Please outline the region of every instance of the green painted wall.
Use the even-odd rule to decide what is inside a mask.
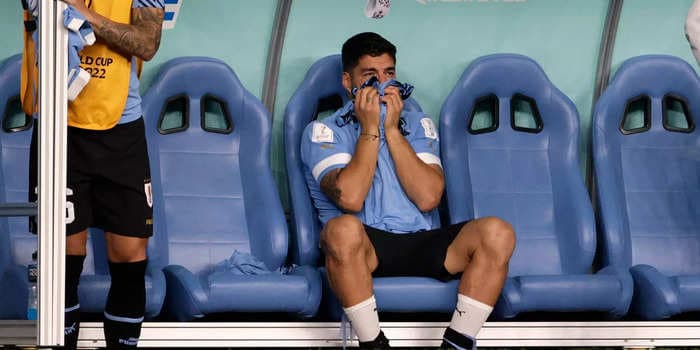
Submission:
[[[142,92],[147,88],[162,63],[174,57],[187,56],[209,56],[221,59],[232,67],[244,85],[256,96],[261,97],[264,73],[276,4],[276,0],[257,0],[253,1],[231,0],[211,0],[201,1],[185,0],[180,11],[175,28],[163,31],[160,50],[151,62],[146,63],[142,76]],[[16,53],[20,53],[22,48],[22,20],[20,0],[1,0],[0,5],[0,28],[3,34],[0,40],[0,61]]]
[[[666,54],[678,56],[684,59],[697,69],[697,64],[692,54],[685,36],[684,28],[685,18],[693,0],[633,0],[624,2],[618,29],[613,55],[612,68],[613,73],[627,58],[645,54]]]
[[[174,29],[164,30],[159,51],[154,59],[146,64],[142,76],[142,92],[147,88],[162,63],[174,57],[187,56],[207,56],[221,59],[233,68],[244,86],[256,96],[261,97],[264,74],[276,5],[276,0],[257,0],[253,1],[231,0],[184,0]]]
[[[22,48],[22,33],[23,29],[21,7],[20,1],[8,0],[0,1],[0,32],[3,33],[0,37],[0,61],[4,61],[8,57],[21,52]]]
[[[397,45],[397,72],[399,80],[413,83],[416,88],[413,96],[433,119],[437,120],[442,103],[467,65],[477,57],[492,53],[509,52],[527,55],[539,62],[555,85],[574,101],[581,115],[582,127],[582,154],[587,157],[594,80],[601,35],[608,4],[606,0],[568,0],[486,1],[453,2],[441,1],[393,1],[390,14],[381,20],[368,19],[363,14],[363,2],[342,0],[298,0],[293,2],[282,58],[276,104],[273,137],[273,169],[284,193],[286,186],[282,145],[282,120],[284,107],[312,63],[323,56],[338,53],[345,39],[358,32],[376,31]]]

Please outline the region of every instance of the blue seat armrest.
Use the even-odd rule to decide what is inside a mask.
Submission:
[[[311,318],[317,314],[321,301],[322,286],[321,275],[318,269],[310,266],[298,266],[288,275],[295,276],[302,276],[307,280],[309,288],[306,305],[304,309],[301,310],[297,313],[300,318]]]
[[[609,316],[616,319],[625,316],[629,310],[633,295],[634,287],[634,282],[631,274],[628,269],[611,265],[599,270],[595,275],[615,275],[621,284],[622,290],[620,303],[618,303],[619,307],[614,310],[610,311]]]
[[[633,312],[645,319],[652,320],[661,320],[672,316],[681,312],[678,288],[671,279],[661,273],[655,268],[649,265],[641,264],[631,267],[630,271],[634,280],[634,295],[632,307]]]
[[[168,265],[163,270],[167,285],[167,289],[165,301],[166,305],[166,313],[168,317],[180,321],[188,321],[197,318],[203,317],[206,312],[204,309],[208,299],[208,295],[197,278],[188,270],[184,267],[179,265]]]

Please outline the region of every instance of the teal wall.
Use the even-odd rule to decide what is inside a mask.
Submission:
[[[323,56],[338,53],[345,39],[356,33],[364,31],[376,31],[397,45],[397,79],[415,84],[414,97],[434,120],[438,119],[441,105],[468,64],[477,57],[491,53],[508,52],[525,54],[539,62],[555,85],[574,101],[581,115],[583,140],[580,151],[586,156],[592,100],[597,59],[608,0],[529,0],[525,2],[428,2],[424,5],[416,1],[393,1],[390,15],[380,20],[368,19],[363,14],[363,1],[331,0],[298,0],[293,2],[282,57],[274,119],[272,164],[279,184],[286,189],[282,143],[282,119],[285,106],[311,64]]]
[[[161,46],[155,58],[144,66],[142,77],[142,92],[147,88],[161,63],[175,57],[186,56],[208,56],[221,59],[232,67],[245,87],[257,96],[261,97],[264,74],[276,5],[276,0],[256,0],[252,1],[232,0],[184,0],[174,29],[163,31]]]
[[[612,67],[613,73],[627,58],[645,54],[667,54],[677,56],[687,60],[697,71],[697,64],[692,54],[685,36],[684,28],[685,18],[693,0],[627,0],[624,4],[621,16],[613,56]]]
[[[3,33],[0,37],[0,62],[5,60],[8,57],[21,52],[22,48],[22,33],[23,27],[20,1],[8,0],[0,0],[0,33]]]
[[[276,4],[276,0],[257,0],[253,1],[231,0],[206,0],[206,7],[204,1],[185,0],[180,11],[175,28],[163,31],[160,49],[154,59],[145,65],[142,75],[142,92],[147,88],[162,63],[172,58],[182,56],[208,56],[222,59],[233,68],[244,85],[256,96],[261,96],[264,73]],[[0,61],[16,53],[22,52],[22,20],[20,0],[0,0],[0,30],[3,34],[0,40]]]

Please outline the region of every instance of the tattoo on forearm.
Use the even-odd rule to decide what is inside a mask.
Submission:
[[[124,54],[131,55],[143,58],[148,58],[152,57],[159,46],[160,42],[162,21],[163,17],[163,9],[139,9],[132,11],[132,25],[116,23],[106,19],[102,20],[100,24],[96,29],[97,34],[106,41],[106,43]]]
[[[337,205],[339,201],[341,196],[341,190],[337,186],[337,179],[341,169],[337,169],[330,172],[323,177],[321,181],[321,188],[324,194],[332,200]]]

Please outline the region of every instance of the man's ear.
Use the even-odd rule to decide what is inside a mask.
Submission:
[[[346,72],[343,72],[342,75],[342,84],[343,86],[346,90],[349,96],[351,95],[352,85],[352,79],[350,73]]]

